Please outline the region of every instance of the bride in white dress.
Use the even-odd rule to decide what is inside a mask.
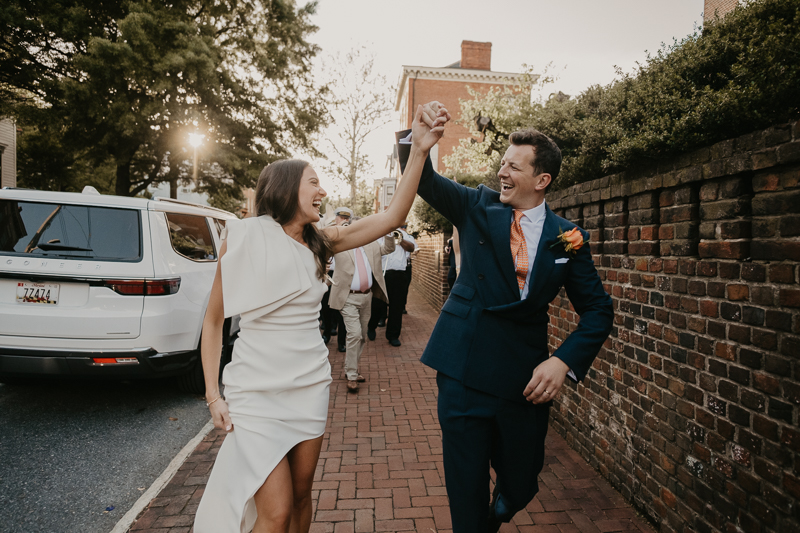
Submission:
[[[229,222],[205,318],[201,347],[207,399],[215,427],[229,431],[217,457],[194,522],[194,533],[308,533],[312,515],[311,490],[326,423],[331,375],[326,348],[318,328],[319,305],[326,288],[324,281],[326,260],[333,254],[367,244],[401,226],[411,207],[426,156],[442,135],[449,114],[436,101],[418,108],[414,119],[411,154],[403,176],[388,209],[344,227],[316,228],[322,198],[326,196],[313,169],[304,161],[281,160],[266,167],[259,178],[256,191],[258,217]],[[223,371],[225,398],[220,395],[218,381],[223,318],[241,314],[240,331],[231,362]]]

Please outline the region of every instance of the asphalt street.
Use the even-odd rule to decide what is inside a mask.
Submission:
[[[7,533],[96,533],[107,533],[163,471],[172,459],[200,430],[210,419],[202,397],[179,392],[171,379],[157,380],[101,383],[65,381],[20,385],[0,385],[0,532]]]

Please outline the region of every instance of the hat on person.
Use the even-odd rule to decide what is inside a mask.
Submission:
[[[333,213],[334,215],[335,216],[350,218],[353,217],[353,211],[350,209],[346,207],[336,207]]]

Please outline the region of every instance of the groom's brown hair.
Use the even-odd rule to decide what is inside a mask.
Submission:
[[[547,172],[551,177],[551,181],[547,188],[549,188],[558,176],[562,160],[561,151],[553,140],[544,134],[534,129],[525,129],[513,133],[508,137],[511,144],[519,146],[524,145],[532,146],[534,152],[534,156],[531,162],[535,176]]]

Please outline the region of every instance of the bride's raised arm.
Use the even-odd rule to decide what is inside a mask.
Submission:
[[[365,217],[347,226],[332,226],[323,230],[332,242],[332,253],[336,253],[361,246],[378,239],[402,225],[408,215],[416,194],[424,163],[430,150],[442,136],[445,123],[451,118],[446,109],[437,102],[432,102],[417,108],[412,126],[412,145],[409,158],[404,172],[390,204],[386,211]]]

